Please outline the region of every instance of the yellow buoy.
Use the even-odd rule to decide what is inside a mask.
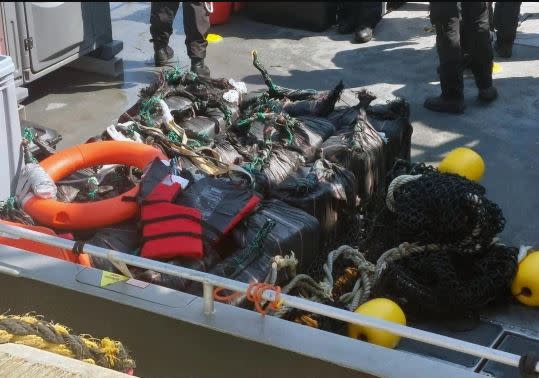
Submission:
[[[206,38],[207,42],[210,43],[215,43],[220,41],[223,40],[223,37],[217,34],[208,34]]]
[[[501,65],[497,63],[493,63],[492,72],[494,74],[496,74],[502,72],[502,67]]]
[[[460,147],[450,151],[440,163],[438,168],[441,173],[451,173],[463,176],[472,181],[478,181],[483,177],[485,169],[485,164],[481,156],[470,148],[464,147]]]
[[[406,318],[404,313],[397,303],[385,298],[376,298],[366,302],[357,308],[355,312],[367,316],[392,322],[406,326]],[[380,330],[375,328],[361,326],[356,324],[348,324],[348,334],[350,337],[362,339],[374,344],[394,349],[400,340],[400,336],[391,333],[387,331]]]
[[[536,307],[539,306],[539,251],[535,251],[528,254],[519,264],[517,272],[512,284],[512,293],[518,301],[528,306],[532,306]]]

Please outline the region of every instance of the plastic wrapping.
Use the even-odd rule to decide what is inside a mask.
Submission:
[[[341,80],[333,90],[315,100],[306,100],[290,102],[286,102],[282,111],[294,117],[306,115],[322,116],[326,116],[333,111],[336,103],[339,99],[344,89],[344,85]]]
[[[345,168],[351,170],[355,176],[358,184],[358,192],[360,196],[362,205],[368,203],[372,196],[376,193],[383,193],[385,189],[385,183],[386,167],[384,149],[384,143],[378,133],[367,121],[365,111],[361,110],[357,121],[352,130],[342,129],[339,133],[331,137],[322,144],[320,156],[330,161],[341,164]]]
[[[172,115],[174,118],[175,122],[179,124],[183,120],[194,114],[194,106],[193,101],[187,98],[179,96],[170,96],[166,98],[165,97],[164,101],[168,106]]]
[[[209,118],[205,116],[199,116],[182,121],[178,125],[184,129],[189,139],[195,139],[201,142],[209,143],[220,131],[220,126],[218,121],[214,119]]]
[[[241,165],[243,163],[244,159],[234,146],[230,141],[229,136],[225,134],[221,134],[215,138],[214,137],[213,150],[216,151],[222,162],[229,164]]]
[[[49,175],[44,169],[41,165],[34,163],[29,163],[24,166],[21,172],[21,178],[27,180],[30,187],[32,191],[37,197],[47,199],[56,199],[57,189],[56,185],[52,179]]]
[[[185,206],[198,209],[201,213],[204,227],[203,235],[206,240],[216,243],[225,235],[229,232],[243,219],[253,210],[260,200],[259,196],[249,189],[225,180],[210,178],[204,178],[191,184],[184,190],[180,194],[174,203]]]
[[[300,270],[307,268],[320,251],[320,225],[317,219],[302,210],[292,207],[281,201],[273,199],[263,201],[257,210],[243,221],[233,232],[234,239],[241,248],[246,248],[253,243],[259,231],[266,223],[268,219],[275,221],[275,225],[262,244],[263,253],[271,257],[278,254],[282,256],[287,255],[293,252],[298,260]],[[262,272],[251,272],[250,275],[260,277],[267,274],[267,269]]]
[[[350,225],[341,224],[343,211],[354,210],[357,204],[357,184],[353,173],[327,161],[318,160],[310,167],[301,168],[296,175],[285,180],[273,194],[277,198],[293,206],[301,209],[318,219],[320,223],[322,238],[324,242],[332,241],[338,235],[341,230]]]
[[[273,148],[273,149],[267,162],[260,171],[266,178],[268,187],[271,188],[276,186],[283,182],[287,177],[293,173],[300,167],[305,164],[305,159],[300,153],[287,149],[281,149]]]
[[[138,223],[135,221],[129,221],[120,224],[99,229],[88,239],[84,242],[95,246],[122,252],[134,255],[138,255],[138,249],[140,246],[140,233],[138,227]],[[112,263],[107,259],[90,255],[92,266],[98,269],[119,273]]]
[[[401,99],[397,99],[384,105],[380,105],[369,107],[367,111],[372,125],[378,132],[383,134],[387,141],[385,148],[386,165],[386,169],[391,170],[396,159],[400,159],[409,161],[411,152],[411,140],[413,128],[409,120],[409,104],[405,101]]]
[[[173,289],[198,295],[202,294],[202,286],[200,283],[179,277],[149,270],[136,270],[133,275],[137,279]],[[216,248],[209,243],[205,242],[204,245],[204,256],[202,260],[195,259],[177,258],[172,260],[168,260],[167,263],[174,265],[196,270],[204,272],[208,272],[219,263],[222,259]]]

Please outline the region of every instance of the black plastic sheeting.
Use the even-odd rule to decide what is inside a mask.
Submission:
[[[318,160],[311,166],[302,168],[298,173],[285,181],[272,193],[275,197],[293,206],[301,209],[319,220],[323,242],[332,241],[347,225],[341,224],[343,211],[353,211],[357,206],[358,201],[356,179],[352,172],[344,169],[340,166],[324,160]]]
[[[341,164],[345,169],[349,169],[355,176],[357,181],[359,195],[361,199],[361,205],[367,204],[373,195],[381,193],[385,190],[385,177],[387,173],[384,150],[385,144],[376,130],[371,126],[363,109],[362,109],[358,117],[353,126],[341,126],[340,130],[322,144],[320,156],[334,163]]]
[[[84,242],[95,246],[122,252],[134,255],[138,255],[138,250],[141,243],[141,238],[140,231],[138,227],[138,222],[133,220],[97,230],[96,233]],[[93,267],[108,271],[120,273],[108,259],[92,256],[90,258]]]
[[[194,183],[191,183],[186,189],[181,192],[175,202],[180,205],[198,209],[202,213],[203,227],[203,233],[206,240],[216,243],[220,240],[235,219],[242,216],[241,213],[257,196],[253,191],[248,188],[224,180],[212,178],[204,178]]]
[[[262,150],[256,154],[258,154],[258,158],[262,160],[269,154],[269,155],[263,164],[260,170],[253,172],[255,178],[257,191],[266,196],[270,193],[271,189],[276,187],[281,184],[284,180],[295,172],[301,167],[305,165],[305,159],[301,153],[286,148],[274,147],[268,154],[268,150]]]
[[[242,248],[246,248],[253,243],[258,233],[268,219],[275,221],[275,225],[268,236],[263,242],[262,250],[271,258],[276,255],[288,255],[292,250],[299,262],[298,268],[300,271],[307,268],[320,251],[320,225],[317,219],[303,211],[278,200],[272,199],[262,202],[256,212],[252,214],[236,227],[232,234],[235,241]],[[267,274],[267,269],[262,272],[251,272],[250,275],[262,278]]]
[[[138,270],[134,275],[136,279],[149,282],[176,290],[187,292],[194,294],[201,294],[202,290],[201,284],[196,282],[179,277],[149,270]],[[214,246],[210,243],[204,241],[204,256],[201,260],[181,258],[178,258],[166,261],[166,262],[170,264],[204,272],[208,272],[220,262],[222,261],[222,257]]]

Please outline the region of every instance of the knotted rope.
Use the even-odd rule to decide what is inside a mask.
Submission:
[[[135,361],[131,358],[121,342],[112,340],[108,338],[97,339],[87,335],[77,335],[71,334],[68,328],[59,324],[44,322],[42,318],[31,314],[21,316],[13,315],[0,315],[0,344],[7,343],[16,343],[40,349],[93,364],[123,372],[131,372],[135,367]]]

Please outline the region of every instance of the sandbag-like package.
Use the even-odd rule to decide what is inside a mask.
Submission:
[[[85,240],[85,243],[95,246],[122,252],[134,255],[138,255],[141,242],[141,237],[137,221],[133,220],[124,223],[102,228],[96,231],[89,239]],[[90,255],[92,267],[107,271],[119,273],[115,267],[108,259]]]
[[[246,248],[256,241],[257,236],[268,220],[276,222],[271,231],[262,242],[262,251],[271,258],[277,254],[283,256],[293,252],[298,260],[300,270],[307,268],[320,251],[320,225],[317,219],[302,210],[292,207],[281,201],[273,199],[263,201],[257,210],[242,222],[233,232],[233,238],[241,248]],[[262,273],[249,273],[254,276],[260,276],[267,273],[267,269]]]
[[[323,143],[320,154],[322,158],[342,165],[345,169],[349,169],[355,175],[358,185],[358,191],[362,205],[367,204],[373,195],[377,193],[383,193],[385,189],[385,183],[386,167],[384,149],[384,143],[377,131],[371,126],[366,117],[365,111],[361,108],[359,116],[353,128],[343,129]]]
[[[409,161],[411,152],[411,140],[413,128],[409,120],[409,105],[405,100],[397,99],[386,104],[369,107],[367,110],[372,126],[380,133],[385,142],[385,151],[386,169],[390,171],[396,159]]]
[[[215,137],[212,145],[213,149],[217,154],[223,163],[228,164],[240,165],[243,163],[244,159],[231,141],[229,135],[225,134],[222,134]]]
[[[267,179],[267,182],[270,188],[277,186],[284,181],[287,177],[293,173],[303,165],[305,164],[305,159],[299,152],[288,149],[280,148],[273,148],[269,156],[260,171]]]
[[[338,165],[324,160],[317,160],[312,166],[300,169],[297,174],[284,181],[272,194],[277,198],[295,207],[303,210],[319,220],[323,242],[332,241],[338,234],[341,229],[348,226],[340,223],[344,211],[355,209],[358,203],[356,179],[352,173]]]
[[[137,270],[133,273],[134,278],[173,289],[198,295],[202,294],[202,288],[201,284],[187,279],[150,270]],[[177,258],[166,261],[170,264],[187,268],[204,272],[208,272],[223,260],[222,259],[216,248],[207,242],[204,242],[204,257],[201,259]]]

